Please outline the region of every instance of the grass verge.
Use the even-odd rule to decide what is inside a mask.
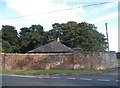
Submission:
[[[118,65],[120,65],[120,59],[118,59]]]
[[[111,70],[108,69],[106,70],[17,70],[7,71],[5,70],[1,72],[4,74],[10,74],[23,75],[49,75],[58,74],[62,75],[65,74],[69,75],[76,74],[84,74],[97,73],[107,72]]]

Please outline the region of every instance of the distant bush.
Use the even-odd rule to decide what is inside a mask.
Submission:
[[[120,52],[118,52],[116,53],[117,59],[120,59]]]

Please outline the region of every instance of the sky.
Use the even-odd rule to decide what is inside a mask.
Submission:
[[[0,0],[0,27],[2,27],[2,25],[10,25],[15,26],[16,30],[19,32],[21,27],[30,27],[30,26],[35,24],[39,24],[43,26],[45,31],[51,30],[52,28],[52,24],[57,23],[66,23],[69,21],[74,21],[79,23],[84,22],[90,23],[91,24],[95,24],[96,28],[97,26],[97,31],[98,31],[106,36],[106,31],[105,24],[106,22],[108,27],[108,31],[109,45],[110,51],[116,51],[116,52],[120,51],[120,49],[118,49],[118,1],[120,0],[91,0],[87,1],[83,0]],[[104,2],[112,2],[110,3],[98,5],[90,6],[87,5],[99,4]],[[70,8],[74,8],[75,9],[70,9]],[[70,10],[65,10],[68,9]],[[78,7],[80,8],[77,8]]]

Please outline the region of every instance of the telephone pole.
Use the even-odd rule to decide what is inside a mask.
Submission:
[[[105,23],[106,29],[106,34],[108,46],[107,49],[108,47],[108,53],[109,51],[109,43],[108,34],[107,23]]]

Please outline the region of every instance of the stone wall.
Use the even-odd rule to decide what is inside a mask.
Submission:
[[[74,50],[74,52],[72,53],[48,53],[44,54],[46,53],[34,54],[1,54],[2,56],[2,68],[6,70],[19,70],[23,69],[24,70],[41,69],[100,69],[113,68],[117,67],[117,61],[115,52],[108,52],[110,53],[106,52],[80,52],[80,50]]]
[[[55,54],[51,53],[44,54],[40,53],[42,54],[2,54],[2,57],[3,69],[8,70],[19,70],[23,69],[25,70],[40,69],[64,69],[64,67],[66,67],[65,69],[72,69],[73,65],[72,67],[74,61],[73,60],[73,53],[53,53]]]
[[[114,68],[118,66],[116,55],[116,53],[114,52],[80,52],[80,50],[74,50],[74,69],[99,69],[97,70],[101,69]]]

